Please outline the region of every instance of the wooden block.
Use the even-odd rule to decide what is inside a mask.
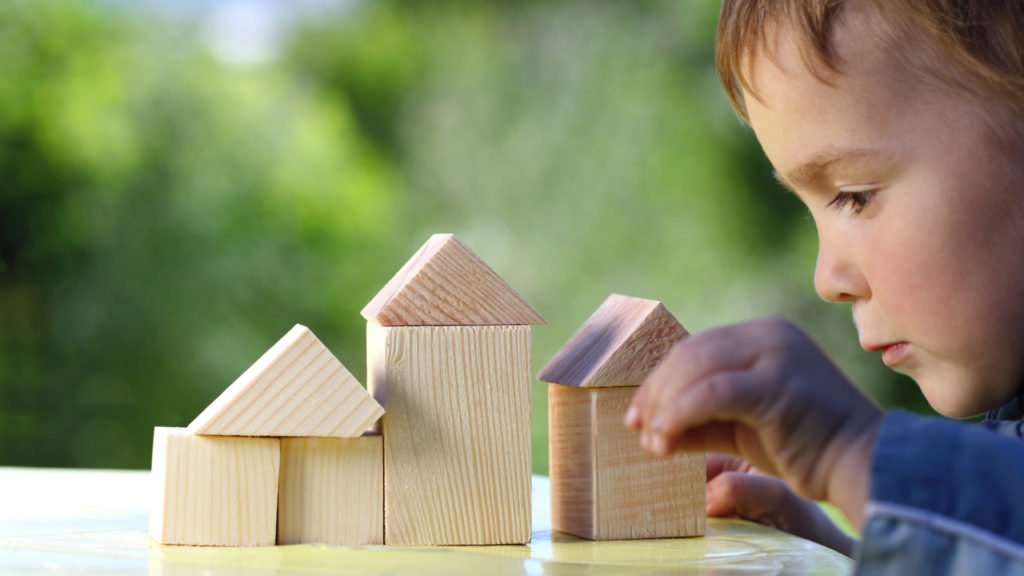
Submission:
[[[287,438],[281,440],[281,465],[277,544],[321,543],[344,546],[379,545],[384,544],[383,439],[378,435],[366,435],[356,438]]]
[[[370,390],[387,409],[383,422],[385,473],[385,542],[390,545],[463,545],[522,544],[531,538],[530,351],[530,326],[408,327],[383,327],[370,322],[368,329],[368,380]]]
[[[639,386],[653,368],[657,366],[674,343],[687,335],[686,330],[660,302],[613,294],[593,314],[543,368],[538,378],[546,382],[581,387],[606,387]]]
[[[189,425],[188,430],[192,434],[235,436],[303,437],[358,437],[383,414],[383,409],[307,327],[296,325],[233,383]]]
[[[411,258],[362,311],[364,318],[385,326],[476,325],[523,325],[544,324],[544,319],[532,307],[470,249],[452,234],[436,234]]]
[[[554,529],[594,540],[644,539],[703,535],[705,530],[705,458],[703,454],[677,454],[663,459],[645,453],[639,444],[639,434],[625,427],[622,421],[636,387],[580,388],[552,384],[549,388],[550,462],[552,501],[552,524]]]
[[[280,446],[279,439],[263,438],[212,437],[190,435],[184,428],[155,428],[152,467],[152,503],[149,532],[152,538],[163,544],[218,546],[267,546],[275,543]]]

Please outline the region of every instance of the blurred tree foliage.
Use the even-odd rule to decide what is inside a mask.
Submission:
[[[768,314],[789,316],[813,334],[844,368],[883,402],[922,406],[914,387],[879,369],[876,360],[858,352],[847,310],[817,302],[810,282],[815,250],[814,231],[799,204],[776,185],[751,133],[737,122],[717,84],[712,55],[717,2],[367,2],[294,29],[282,58],[260,66],[231,66],[211,56],[194,23],[96,4],[48,0],[4,3],[0,17],[0,464],[147,468],[153,425],[184,425],[295,322],[309,325],[358,377],[365,373],[364,323],[358,311],[432,231],[455,231],[547,317],[549,325],[535,330],[533,367],[539,368],[611,291],[662,299],[691,330]],[[546,472],[546,390],[534,384],[534,469]]]

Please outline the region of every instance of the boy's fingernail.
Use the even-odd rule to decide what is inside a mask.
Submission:
[[[641,443],[642,447],[649,450],[651,446],[651,440],[650,433],[645,431],[641,436]]]
[[[663,428],[662,424],[662,420],[660,416],[656,416],[651,422],[650,428],[656,432],[660,432]]]
[[[634,406],[630,406],[630,407],[625,415],[624,420],[625,424],[629,426],[634,426],[638,423],[639,417],[639,412],[638,408]]]
[[[658,454],[665,454],[667,450],[667,444],[664,436],[660,435],[655,435],[653,438],[653,451]]]

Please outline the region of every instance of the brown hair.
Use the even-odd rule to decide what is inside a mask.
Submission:
[[[958,89],[991,105],[995,95],[1005,109],[1024,120],[1024,1],[1015,0],[723,0],[716,41],[716,63],[721,81],[733,106],[743,119],[748,121],[743,92],[758,96],[745,72],[746,59],[757,50],[766,48],[769,28],[784,26],[795,32],[805,63],[820,78],[819,70],[841,71],[841,63],[833,45],[834,29],[849,2],[860,1],[873,8],[881,27],[879,31],[896,49],[892,53],[910,70],[939,87]]]

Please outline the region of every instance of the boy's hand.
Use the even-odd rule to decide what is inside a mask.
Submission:
[[[800,498],[780,479],[765,475],[741,458],[719,454],[709,454],[707,461],[707,514],[712,517],[735,516],[770,526],[826,546],[852,557],[855,541],[836,526],[816,503]]]
[[[738,454],[766,473],[783,478],[799,495],[812,500],[828,500],[836,504],[859,529],[867,494],[868,472],[874,438],[882,417],[881,411],[847,380],[811,340],[794,325],[774,318],[710,330],[680,340],[640,387],[625,418],[628,426],[643,430],[642,441],[646,449],[662,456],[676,450]]]

